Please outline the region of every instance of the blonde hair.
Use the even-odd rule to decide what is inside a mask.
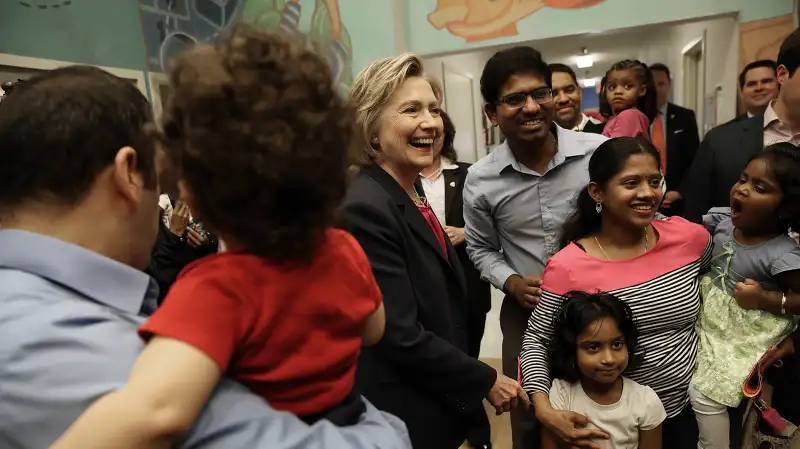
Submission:
[[[356,77],[349,93],[349,100],[351,105],[356,111],[356,121],[358,129],[358,133],[351,157],[352,164],[362,167],[371,164],[379,152],[375,149],[371,140],[375,137],[386,102],[401,84],[411,77],[421,77],[429,83],[438,101],[442,100],[442,90],[438,81],[425,73],[420,58],[412,53],[404,53],[395,57],[379,59],[375,61],[361,71]]]

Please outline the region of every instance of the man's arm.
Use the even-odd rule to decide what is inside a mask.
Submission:
[[[136,329],[140,322],[118,310],[103,308],[93,303],[79,304],[65,299],[48,307],[41,307],[34,313],[22,309],[16,318],[3,322],[0,332],[4,347],[0,354],[0,377],[3,383],[4,407],[0,408],[0,447],[48,447],[98,398],[123,386],[142,348]],[[323,420],[310,427],[293,415],[271,409],[267,403],[239,384],[223,379],[218,385],[192,428],[178,446],[187,449],[227,449],[237,447],[274,449],[329,448],[378,449],[411,449],[405,426],[393,417],[385,416],[368,404],[366,413],[358,425],[339,428]],[[12,315],[6,310],[5,318]]]
[[[506,280],[517,273],[507,262],[501,251],[501,247],[490,208],[486,201],[485,196],[480,192],[477,177],[471,172],[467,175],[463,191],[463,211],[468,255],[483,278],[487,280],[498,289],[503,290]]]

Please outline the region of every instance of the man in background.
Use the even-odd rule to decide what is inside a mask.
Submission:
[[[552,86],[555,109],[554,121],[563,128],[576,131],[602,134],[604,123],[588,116],[582,112],[582,90],[579,85],[575,72],[567,65],[559,63],[549,64],[549,68],[552,73]]]
[[[739,85],[739,93],[746,112],[736,117],[733,121],[737,121],[763,114],[770,102],[778,97],[779,86],[777,80],[777,63],[773,60],[760,60],[749,63],[740,73],[738,81]]]
[[[651,124],[650,134],[652,142],[661,155],[662,169],[668,190],[663,200],[661,212],[667,215],[680,215],[683,208],[683,198],[677,189],[681,184],[693,161],[699,146],[699,134],[695,112],[669,102],[669,94],[671,87],[671,76],[669,68],[665,64],[657,63],[649,66],[656,86],[657,96],[658,114]]]

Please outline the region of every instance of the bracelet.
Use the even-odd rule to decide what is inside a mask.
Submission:
[[[785,315],[786,313],[785,305],[786,305],[787,298],[786,297],[786,293],[782,294],[781,305],[781,307],[780,311],[781,315]]]

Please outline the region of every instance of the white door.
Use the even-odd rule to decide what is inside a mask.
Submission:
[[[455,126],[456,134],[454,145],[460,161],[474,163],[478,158],[478,143],[476,139],[475,110],[475,105],[473,97],[473,77],[456,72],[444,65],[443,69],[445,101],[446,111]]]

